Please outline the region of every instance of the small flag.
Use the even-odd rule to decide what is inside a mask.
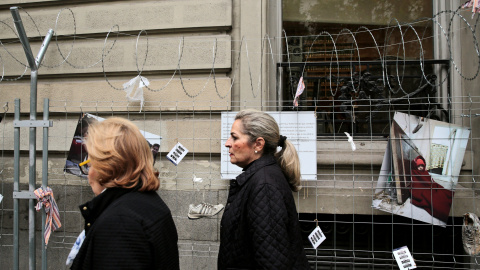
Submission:
[[[475,14],[476,13],[480,13],[480,5],[479,0],[469,0],[460,7],[464,9],[472,8],[472,20]]]
[[[305,88],[305,85],[303,80],[303,76],[301,76],[299,81],[293,104],[294,104],[295,107],[298,107],[298,101],[299,97],[303,92]]]

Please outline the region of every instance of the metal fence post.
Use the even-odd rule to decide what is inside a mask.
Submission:
[[[43,135],[42,158],[42,187],[45,188],[48,186],[48,136],[49,134],[48,127],[43,127]],[[42,226],[42,270],[47,270],[47,253],[44,236],[45,228],[46,227]],[[49,117],[49,98],[44,98],[43,119],[44,121],[48,121]],[[42,224],[45,224],[46,220],[46,212],[42,210]]]
[[[14,209],[13,232],[13,244],[14,248],[13,261],[13,269],[19,270],[19,199],[14,198]],[[19,192],[19,180],[20,146],[20,127],[14,127],[14,177],[13,192]],[[20,99],[15,99],[14,116],[14,121],[20,121]]]
[[[47,126],[45,121],[36,121],[37,107],[37,91],[38,69],[47,49],[54,31],[50,28],[35,59],[33,56],[29,42],[17,7],[11,7],[10,10],[22,45],[31,70],[30,109],[30,121],[26,121],[26,125],[20,122],[18,113],[18,120],[16,113],[15,117],[16,123],[14,123],[15,131],[22,126],[29,126],[29,189],[27,194],[23,195],[19,190],[19,181],[15,182],[17,186],[14,189],[15,206],[14,229],[14,269],[18,269],[18,203],[18,199],[29,199],[29,205],[29,269],[35,269],[36,263],[35,221],[35,197],[33,194],[36,188],[36,127],[40,126],[44,127],[44,138],[42,184],[45,188],[48,183],[47,177],[48,163],[48,154],[44,153],[48,150],[48,127],[52,125],[51,121]],[[44,247],[42,253],[42,268],[46,270],[46,252],[43,240],[42,248]],[[18,149],[14,154],[18,162],[16,169],[19,170],[19,134],[18,137]],[[44,120],[48,121],[48,100],[44,112]],[[45,212],[42,216],[42,221],[46,221]]]

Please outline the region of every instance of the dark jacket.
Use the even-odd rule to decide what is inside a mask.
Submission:
[[[85,220],[85,239],[70,269],[179,269],[178,247],[177,242],[178,238],[176,228],[170,210],[156,192],[140,192],[135,189],[109,188],[89,202],[80,206],[80,210]]]
[[[277,270],[286,269],[310,269],[304,251],[298,217],[292,192],[286,179],[274,157],[269,155],[260,158],[249,165],[236,179],[231,182],[228,199],[221,222],[220,237],[220,248],[218,258],[218,269],[273,269]]]

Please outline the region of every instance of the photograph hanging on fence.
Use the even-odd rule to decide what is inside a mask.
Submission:
[[[67,158],[64,169],[65,172],[75,175],[85,177],[89,174],[88,173],[85,166],[79,166],[80,163],[88,159],[88,155],[84,143],[84,139],[86,134],[88,130],[89,125],[98,120],[90,116],[86,113],[83,114],[81,114],[77,124],[73,138]]]
[[[446,226],[468,141],[470,129],[452,124],[417,116],[396,112],[390,130],[390,137],[388,141],[372,205],[376,209],[440,226]]]
[[[64,169],[65,172],[78,176],[86,178],[88,174],[87,166],[80,166],[78,165],[88,159],[88,153],[86,147],[85,149],[84,140],[90,125],[97,121],[102,121],[106,119],[89,113],[84,113],[80,115],[74,134],[73,138],[68,155],[66,161]],[[151,149],[152,153],[154,159],[153,164],[155,164],[155,160],[160,147],[161,136],[142,130],[140,130],[141,133],[145,138]]]

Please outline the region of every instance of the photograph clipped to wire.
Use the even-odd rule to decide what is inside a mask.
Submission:
[[[88,127],[95,122],[104,120],[106,119],[89,113],[82,113],[79,118],[74,134],[64,168],[64,172],[85,178],[87,178],[89,166],[88,165],[88,152],[84,145],[84,141],[88,133]],[[153,165],[155,164],[155,161],[160,148],[161,136],[142,130],[140,131],[147,141],[151,149],[154,160]]]
[[[398,112],[396,112],[391,126],[390,135],[383,161],[372,206],[377,209],[421,221],[445,227],[447,223],[467,144],[470,133],[470,129],[457,125]]]

